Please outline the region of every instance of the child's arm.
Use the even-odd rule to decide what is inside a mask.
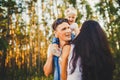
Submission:
[[[75,32],[75,36],[77,36],[79,34],[79,30],[78,25],[77,23],[73,24],[75,25],[75,30],[74,28]]]

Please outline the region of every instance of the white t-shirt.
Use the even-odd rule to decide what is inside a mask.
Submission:
[[[70,27],[73,31],[76,27],[78,27],[77,23],[72,23],[70,26]]]
[[[72,23],[70,26],[71,29],[73,34],[76,35],[79,33],[78,30],[79,32],[78,25],[77,23]]]

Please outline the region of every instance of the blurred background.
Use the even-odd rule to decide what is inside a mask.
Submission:
[[[112,53],[114,57],[116,65],[116,68],[114,72],[114,80],[120,80],[120,0],[0,0],[0,80],[53,80],[53,75],[49,76],[48,78],[44,76],[43,70],[43,66],[46,60],[47,52],[48,45],[51,43],[51,40],[53,36],[53,32],[51,28],[53,21],[59,17],[64,17],[64,10],[67,8],[72,6],[76,8],[78,14],[76,22],[78,23],[79,27],[80,27],[85,20],[89,19],[93,19],[99,22],[106,33],[111,47]]]

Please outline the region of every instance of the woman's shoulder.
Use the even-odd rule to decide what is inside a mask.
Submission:
[[[63,55],[66,57],[68,57],[74,47],[74,45],[72,44],[68,44],[70,45],[65,45],[62,50],[62,54],[63,52],[62,56]]]
[[[74,48],[74,44],[67,44],[69,45],[65,45],[63,48],[63,49],[67,49],[68,50],[72,48],[73,46]]]
[[[62,50],[62,56],[67,57],[68,57],[71,47],[71,45],[65,45]]]
[[[68,51],[70,50],[73,45],[74,44],[68,44],[64,46],[63,49],[63,50]]]

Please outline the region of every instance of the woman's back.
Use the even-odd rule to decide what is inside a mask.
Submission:
[[[72,60],[73,71],[74,73],[74,69],[75,70],[77,66],[75,68],[76,62],[76,61],[79,57],[80,56],[81,61],[81,65],[78,65],[81,67],[82,65],[82,80],[112,80],[113,73],[114,67],[114,62],[111,52],[106,35],[104,31],[99,24],[99,23],[93,20],[87,20],[89,21],[85,21],[82,26],[80,32],[76,38],[75,38],[73,42],[74,46]]]

